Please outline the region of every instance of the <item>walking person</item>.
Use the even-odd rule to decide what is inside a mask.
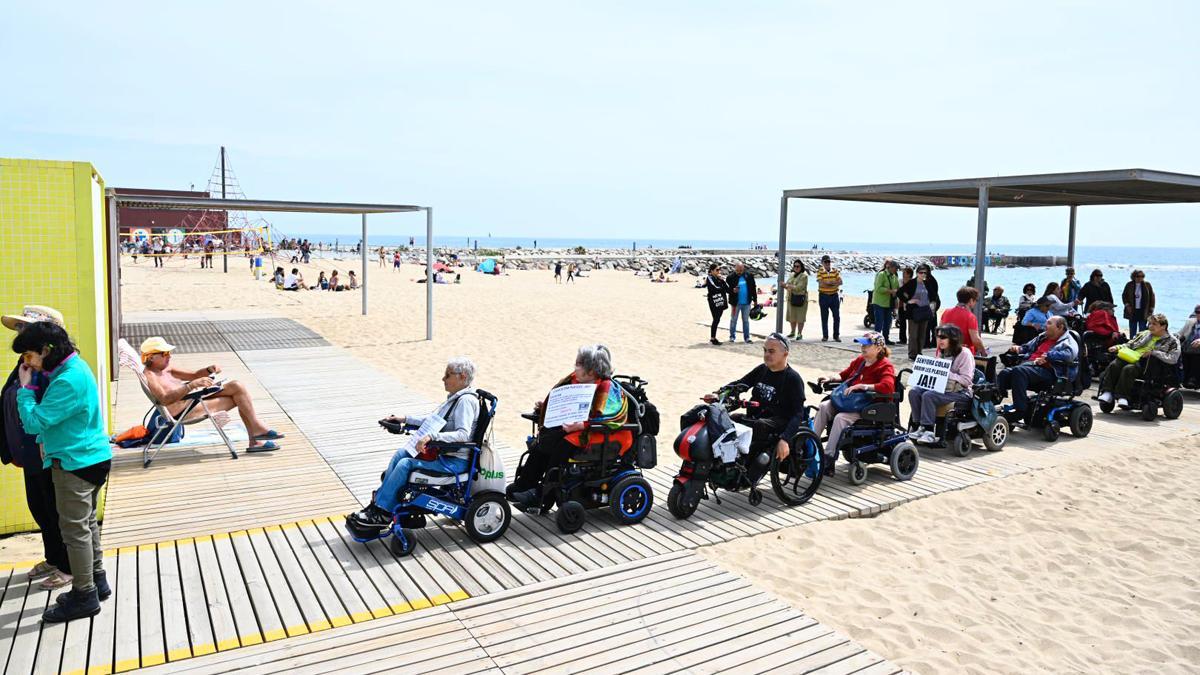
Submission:
[[[1155,297],[1153,289],[1150,283],[1145,281],[1145,273],[1141,270],[1134,270],[1123,290],[1122,297],[1124,308],[1124,317],[1129,323],[1129,335],[1133,336],[1147,329],[1147,318],[1154,313],[1155,303]]]
[[[383,247],[380,247],[378,254],[378,267],[383,269],[386,265],[386,260],[387,256],[386,251]]]
[[[874,317],[875,330],[884,336],[886,347],[893,344],[890,335],[892,319],[892,309],[899,286],[899,280],[897,275],[898,265],[893,259],[886,259],[882,269],[876,274],[870,308]]]
[[[914,361],[923,349],[928,331],[928,324],[934,320],[934,305],[937,299],[936,293],[927,282],[929,274],[928,268],[922,264],[918,268],[914,279],[901,286],[897,294],[898,301],[906,306],[908,319],[908,338],[907,343],[909,359]]]
[[[808,273],[801,260],[794,260],[791,275],[784,287],[787,289],[787,320],[791,329],[789,338],[802,340],[808,305]]]
[[[163,266],[162,253],[163,255],[163,245],[160,239],[154,238],[151,248],[153,254],[154,266],[157,268]]]
[[[896,319],[898,331],[898,344],[907,344],[907,331],[908,309],[907,303],[896,301]],[[909,282],[914,278],[914,270],[910,265],[903,268],[899,285],[903,286]],[[900,290],[897,289],[897,296]]]
[[[567,268],[567,276],[566,283],[573,283],[576,275],[576,263],[570,263]]]
[[[554,277],[556,284],[562,284],[562,265],[561,261],[556,261],[554,269]]]
[[[829,339],[829,318],[832,313],[833,329],[833,338],[834,342],[840,342],[840,301],[839,290],[843,283],[839,270],[832,267],[830,255],[822,255],[821,264],[816,273],[818,284],[818,296],[822,327],[822,341],[826,343]]]
[[[712,318],[710,330],[710,343],[714,345],[722,344],[717,338],[717,331],[721,317],[729,303],[728,298],[729,289],[725,281],[720,275],[720,266],[714,262],[709,267],[705,283],[708,304]]]
[[[107,480],[112,455],[104,427],[104,416],[100,408],[97,381],[88,366],[79,355],[65,330],[51,321],[41,321],[25,326],[13,342],[13,351],[22,355],[23,361],[17,374],[22,388],[17,393],[18,414],[26,432],[37,435],[42,442],[43,468],[51,471],[62,539],[65,545],[72,574],[72,590],[59,596],[42,617],[44,623],[56,623],[97,615],[101,609],[100,602],[111,594],[103,567],[102,550],[96,512],[101,487]],[[40,371],[48,382],[39,402],[33,376]]]
[[[743,339],[745,343],[751,343],[749,328],[749,312],[752,304],[756,304],[757,292],[754,276],[746,272],[744,264],[740,262],[735,265],[735,272],[725,279],[728,289],[729,303],[731,307],[731,318],[729,326],[730,334],[730,342],[736,342],[736,329],[737,319],[740,313],[742,319]]]
[[[61,536],[53,482],[51,472],[45,469],[36,436],[27,432],[20,420],[17,404],[17,395],[20,388],[19,369],[24,359],[19,358],[0,394],[4,409],[0,418],[0,460],[22,469],[24,481],[27,506],[39,528],[42,541],[44,558],[30,569],[27,576],[30,582],[39,581],[37,587],[43,590],[54,590],[70,584],[72,580],[69,559]],[[19,333],[29,324],[39,321],[49,321],[61,326],[64,319],[58,311],[47,306],[25,306],[22,315],[7,315],[1,318],[4,326]],[[39,404],[49,382],[46,374],[35,371],[32,378],[35,399]]]

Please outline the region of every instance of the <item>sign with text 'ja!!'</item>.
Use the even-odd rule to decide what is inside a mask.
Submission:
[[[945,393],[948,381],[948,376],[952,363],[952,359],[936,358],[919,354],[913,365],[913,373],[909,380],[909,387],[929,390],[941,393]]]

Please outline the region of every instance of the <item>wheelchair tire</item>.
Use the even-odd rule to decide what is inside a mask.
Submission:
[[[1069,427],[1073,436],[1080,438],[1086,437],[1090,432],[1093,425],[1093,414],[1089,405],[1080,405],[1071,410],[1068,420]]]
[[[649,483],[641,475],[631,475],[620,480],[613,488],[610,493],[610,510],[619,523],[629,525],[639,523],[648,515],[653,504],[653,490]]]
[[[1163,402],[1162,411],[1165,418],[1169,420],[1177,419],[1181,415],[1184,404],[1184,400],[1181,392],[1174,390],[1169,393],[1165,398]]]
[[[972,448],[971,438],[966,432],[959,431],[950,445],[953,454],[959,457],[968,457]]]
[[[1050,420],[1045,423],[1045,424],[1042,430],[1044,439],[1048,442],[1055,442],[1059,437],[1060,433],[1060,429],[1056,421]]]
[[[820,466],[823,456],[822,446],[815,433],[806,428],[802,428],[791,441],[791,453],[782,463],[772,457],[770,472],[772,488],[777,497],[787,506],[798,506],[810,500],[817,490],[824,476],[824,467]],[[810,462],[818,462],[814,477],[808,477]],[[813,453],[813,460],[805,460],[804,456],[811,449]]]
[[[470,538],[477,543],[486,543],[494,541],[504,535],[511,522],[511,510],[508,503],[499,492],[489,491],[475,495],[467,506],[464,517],[464,525]]]
[[[1141,416],[1144,421],[1153,421],[1157,416],[1158,409],[1156,404],[1152,402],[1147,402],[1142,405]]]
[[[389,548],[394,555],[398,557],[404,557],[410,555],[415,548],[416,541],[414,533],[407,529],[402,529],[398,532],[394,532],[389,543]]]
[[[572,534],[580,530],[583,526],[586,519],[586,511],[582,504],[574,500],[570,500],[563,503],[558,509],[556,513],[556,524],[560,532],[564,534]]]
[[[904,441],[896,446],[891,454],[890,466],[893,476],[898,481],[908,481],[915,475],[920,461],[918,450],[912,442]]]
[[[850,484],[855,485],[861,485],[865,483],[867,479],[868,470],[866,464],[860,461],[854,461],[849,464],[847,475]]]
[[[694,504],[689,504],[687,498],[685,486],[676,482],[672,486],[668,494],[668,499],[667,503],[668,509],[677,519],[684,520],[694,514],[698,507],[698,501]]]
[[[1099,399],[1099,407],[1102,413],[1108,414],[1112,413],[1116,406],[1115,400],[1107,400]]]
[[[991,452],[999,451],[1003,449],[1009,436],[1011,429],[1010,425],[1007,419],[999,415],[992,426],[983,433],[983,441],[986,449]]]
[[[863,324],[865,328],[870,329],[874,327],[874,320],[872,312],[868,311],[865,315],[863,320]]]

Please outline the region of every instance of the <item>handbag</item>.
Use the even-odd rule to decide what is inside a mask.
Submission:
[[[709,295],[709,300],[713,309],[724,309],[726,306],[726,296],[722,293]]]
[[[1122,346],[1117,351],[1117,355],[1121,360],[1131,364],[1139,361],[1142,357],[1142,353],[1128,347]]]
[[[929,305],[914,305],[908,315],[910,320],[917,322],[926,322],[933,319],[933,311]]]
[[[799,307],[804,306],[807,302],[807,298],[806,294],[792,293],[789,298],[789,304],[794,307]]]
[[[834,408],[839,412],[861,412],[871,401],[871,397],[870,393],[864,391],[846,392],[849,382],[843,382],[835,389],[831,395],[831,402]]]

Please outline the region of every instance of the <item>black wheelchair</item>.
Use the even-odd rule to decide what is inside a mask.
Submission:
[[[429,515],[441,515],[462,523],[471,539],[478,543],[487,543],[502,537],[511,522],[511,512],[503,494],[498,491],[473,491],[473,481],[479,470],[479,457],[487,431],[495,414],[497,398],[484,390],[477,390],[480,409],[471,440],[459,443],[428,443],[425,448],[442,453],[450,453],[470,461],[467,470],[462,473],[421,468],[411,472],[395,509],[390,527],[381,529],[364,525],[351,516],[346,518],[346,527],[354,539],[361,543],[391,536],[390,549],[398,556],[408,556],[415,548],[416,540],[412,530],[424,528]],[[392,434],[406,434],[416,428],[412,425],[382,420],[378,423]]]
[[[602,442],[577,451],[564,466],[550,466],[541,483],[542,504],[533,508],[516,507],[530,513],[543,514],[556,507],[556,525],[563,534],[571,534],[582,528],[586,520],[586,510],[607,507],[620,524],[627,525],[639,523],[648,515],[653,504],[653,486],[642,476],[642,470],[652,469],[656,464],[656,439],[660,422],[657,410],[648,399],[644,389],[649,383],[636,376],[614,375],[612,379],[624,392],[630,401],[627,423],[616,428],[600,425],[589,425],[586,430],[591,434],[602,434]],[[528,449],[522,456],[514,476],[514,483],[520,479],[531,450],[538,441],[537,414],[524,412],[521,416],[533,423],[533,432],[527,439]],[[619,432],[630,432],[633,438],[632,445],[623,452],[611,436]],[[514,501],[512,484],[506,490],[508,501]]]
[[[949,448],[958,457],[967,457],[973,448],[973,439],[980,439],[988,451],[995,452],[1003,449],[1010,435],[1011,427],[1009,420],[999,413],[999,405],[1003,402],[995,380],[997,356],[975,358],[976,367],[971,400],[952,404],[945,404],[938,409],[934,431],[939,440],[933,447]],[[919,425],[917,420],[910,417],[908,429],[914,432]],[[904,382],[911,370],[905,369],[899,372]]]
[[[860,485],[866,482],[869,464],[887,464],[897,482],[910,480],[916,472],[920,461],[919,453],[915,445],[909,439],[908,431],[900,425],[899,407],[904,397],[904,384],[897,375],[895,381],[895,392],[891,394],[873,394],[871,403],[860,411],[860,418],[842,432],[836,451],[849,463],[848,480],[853,485]],[[837,387],[838,383],[826,382],[808,384],[815,393],[828,393]],[[824,444],[828,442],[828,435],[820,440]]]
[[[1179,370],[1177,366],[1163,363],[1160,359],[1144,355],[1138,362],[1139,373],[1127,398],[1130,410],[1140,411],[1143,421],[1153,421],[1161,408],[1164,417],[1169,420],[1177,419],[1181,414],[1185,403],[1179,379]],[[1112,413],[1117,405],[1115,401],[1098,400],[1101,412],[1108,414]]]
[[[1087,369],[1087,349],[1077,331],[1069,331],[1078,348],[1078,358],[1076,364],[1076,376],[1072,379],[1058,377],[1053,383],[1029,389],[1035,394],[1031,399],[1027,422],[1029,427],[1041,429],[1044,439],[1049,442],[1057,441],[1064,426],[1069,428],[1073,436],[1081,438],[1089,435],[1094,420],[1090,405],[1077,398],[1087,389],[1091,374]],[[1014,367],[1024,360],[1019,354],[1004,353],[999,358],[1006,367]],[[1011,426],[1018,422],[1015,409],[1009,404],[1000,408],[1000,414],[1006,418]]]

